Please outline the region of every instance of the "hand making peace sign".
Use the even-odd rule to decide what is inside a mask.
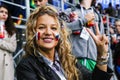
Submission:
[[[108,49],[108,39],[106,35],[104,33],[103,35],[101,34],[100,33],[98,25],[98,23],[95,24],[96,26],[95,25],[96,29],[96,36],[88,27],[87,30],[89,33],[93,38],[96,44],[99,55],[102,56],[107,55]]]

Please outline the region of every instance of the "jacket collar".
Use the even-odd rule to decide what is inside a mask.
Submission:
[[[56,61],[60,63],[57,51],[56,50],[54,58],[54,62],[50,60],[44,56],[39,52],[38,53],[40,58],[42,58],[42,59],[45,63],[49,65],[54,65],[52,64]]]

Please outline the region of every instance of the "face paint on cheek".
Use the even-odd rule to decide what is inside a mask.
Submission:
[[[53,33],[55,36],[56,41],[58,41],[60,38],[60,34],[58,33]]]
[[[36,40],[40,40],[40,32],[37,32],[36,35]]]

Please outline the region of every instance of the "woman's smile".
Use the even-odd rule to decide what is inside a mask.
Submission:
[[[53,38],[51,38],[45,37],[47,38],[43,38],[43,42],[47,43],[51,43],[53,40]]]

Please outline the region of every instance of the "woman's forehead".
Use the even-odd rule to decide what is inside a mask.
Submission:
[[[39,16],[37,20],[37,25],[40,24],[52,24],[57,25],[59,23],[58,19],[54,17],[47,14],[44,15],[40,16]]]

